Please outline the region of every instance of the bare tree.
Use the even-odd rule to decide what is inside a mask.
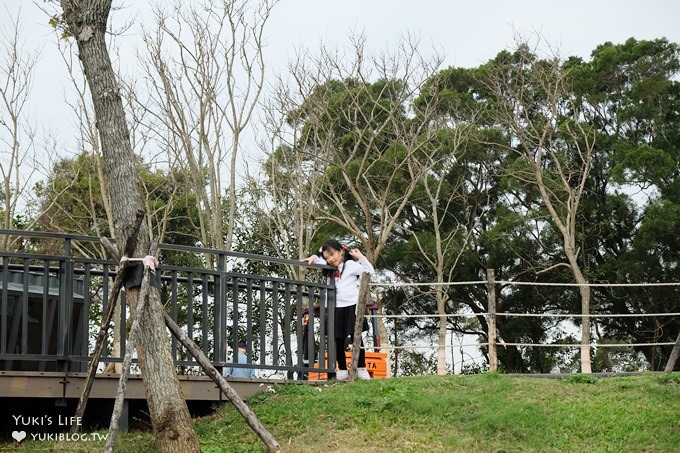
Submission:
[[[4,37],[0,44],[0,214],[0,228],[12,228],[19,209],[22,196],[36,169],[35,163],[29,160],[35,155],[34,144],[35,132],[29,125],[25,109],[31,93],[34,71],[38,56],[37,52],[32,53],[26,52],[22,45],[20,10],[14,18],[6,10],[0,25],[0,34]],[[11,246],[9,237],[3,234],[0,238],[0,248],[6,250]]]
[[[192,189],[198,198],[199,227],[203,244],[208,247],[228,250],[232,248],[236,207],[237,165],[244,134],[259,100],[264,85],[264,31],[271,12],[278,0],[256,2],[249,0],[224,0],[190,7],[177,2],[171,15],[157,9],[155,30],[145,34],[147,56],[143,57],[150,90],[158,101],[156,105],[147,105],[155,121],[149,123],[149,129],[161,145],[170,152],[170,160],[179,166],[190,169]],[[230,175],[225,185],[224,174]]]
[[[435,132],[429,127],[434,114],[433,105],[423,104],[417,115],[411,109],[413,101],[426,81],[437,71],[441,61],[437,55],[427,59],[420,51],[416,42],[408,37],[400,41],[394,50],[373,55],[367,51],[364,36],[352,36],[349,56],[323,45],[317,56],[303,50],[290,65],[288,74],[281,78],[274,94],[278,122],[269,122],[275,137],[266,170],[272,188],[270,194],[272,202],[297,199],[288,209],[288,218],[282,217],[278,222],[277,228],[295,228],[302,254],[310,252],[307,248],[315,230],[305,230],[304,223],[313,223],[315,227],[330,224],[335,225],[360,242],[369,260],[377,262],[392,232],[404,226],[402,214],[411,201],[416,188],[428,170],[428,157],[436,151]],[[388,338],[384,326],[380,322],[380,338]]]
[[[564,253],[568,262],[560,264],[570,269],[579,288],[582,314],[580,357],[582,373],[591,373],[590,349],[591,327],[590,316],[591,290],[583,273],[577,245],[577,217],[592,165],[592,155],[595,144],[595,133],[582,118],[582,107],[571,93],[568,72],[559,56],[552,56],[547,59],[539,60],[527,42],[520,42],[513,53],[507,55],[507,61],[498,61],[490,81],[492,89],[498,100],[498,120],[510,133],[511,145],[522,157],[523,165],[513,165],[512,176],[522,184],[537,190],[541,201],[549,215],[548,220],[562,236]]]
[[[412,234],[425,263],[432,269],[435,278],[432,290],[437,305],[438,323],[437,375],[446,375],[446,341],[448,322],[446,308],[449,301],[448,289],[445,284],[452,281],[458,261],[466,249],[474,230],[475,224],[480,214],[478,206],[470,205],[471,201],[467,196],[470,187],[475,187],[482,194],[488,174],[483,166],[477,166],[475,174],[468,174],[475,166],[467,167],[465,163],[465,145],[472,135],[475,118],[468,117],[463,121],[443,125],[447,132],[447,138],[442,145],[443,151],[438,155],[432,155],[428,164],[430,171],[422,179],[423,199],[413,207],[418,210],[417,217],[423,219],[430,230],[433,240],[424,242],[419,234]],[[460,206],[467,207],[461,211]]]
[[[133,236],[134,221],[139,212],[144,212],[144,202],[135,165],[135,156],[133,152],[120,93],[120,87],[112,66],[105,38],[112,0],[60,0],[66,32],[75,39],[85,76],[89,84],[104,161],[105,176],[108,180],[116,238],[127,238]],[[199,451],[198,439],[192,423],[186,403],[183,397],[170,352],[170,342],[164,327],[164,314],[157,288],[152,288],[149,299],[149,305],[140,318],[141,333],[137,346],[138,357],[143,376],[148,403],[157,446],[160,451]],[[145,225],[139,233],[135,251],[136,256],[147,255],[151,241]],[[129,306],[137,307],[138,287],[128,292]]]
[[[318,204],[316,198],[323,182],[323,175],[313,170],[321,165],[321,156],[295,152],[294,148],[299,139],[300,124],[289,124],[288,113],[302,102],[302,98],[295,98],[296,93],[288,89],[284,80],[279,78],[272,93],[263,109],[262,130],[260,147],[265,157],[254,170],[255,174],[248,175],[248,183],[244,189],[249,201],[245,204],[244,208],[248,214],[242,221],[241,229],[248,232],[249,240],[256,241],[275,254],[291,259],[302,259],[307,257],[313,240],[319,226],[314,220],[318,215]],[[291,277],[300,279],[306,268],[290,267]]]
[[[292,90],[299,93],[296,104],[290,106],[287,122],[298,129],[297,139],[290,149],[304,157],[302,171],[324,176],[323,183],[313,201],[317,204],[317,217],[313,220],[335,224],[360,241],[369,259],[374,262],[379,258],[391,233],[401,226],[401,216],[422,177],[428,170],[428,157],[436,152],[435,131],[429,126],[434,114],[433,106],[422,105],[417,116],[409,109],[425,81],[435,73],[440,63],[439,57],[425,58],[411,38],[401,40],[396,50],[372,56],[366,51],[364,37],[352,37],[352,53],[349,59],[326,47],[322,47],[319,57],[301,56],[291,67]]]

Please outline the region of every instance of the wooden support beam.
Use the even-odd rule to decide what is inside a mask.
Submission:
[[[89,395],[91,390],[106,336],[110,325],[115,307],[118,302],[119,294],[123,284],[124,276],[127,262],[123,262],[119,267],[109,296],[109,300],[106,312],[103,314],[92,357],[88,367],[87,378],[80,397],[76,411],[75,416],[82,420],[85,412]],[[127,238],[124,250],[127,253],[134,250],[140,228],[145,214],[141,211],[137,213],[133,230],[131,236]],[[101,239],[102,244],[114,260],[115,262],[120,263],[120,253],[106,237]],[[72,434],[77,433],[81,424],[72,424],[70,431]]]
[[[256,433],[271,452],[280,452],[280,445],[276,440],[261,423],[255,414],[245,403],[238,394],[229,384],[226,380],[212,364],[208,358],[203,352],[176,323],[169,314],[165,313],[165,322],[167,326],[173,334],[202,367],[205,372],[217,385],[231,403],[240,413],[251,428]]]

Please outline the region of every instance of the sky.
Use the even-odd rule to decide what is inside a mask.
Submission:
[[[270,73],[282,72],[298,48],[317,49],[321,40],[332,46],[344,47],[353,32],[364,32],[370,49],[385,49],[398,38],[408,33],[418,37],[423,48],[435,49],[446,58],[444,66],[474,67],[486,62],[503,49],[512,48],[517,35],[527,38],[539,35],[563,56],[577,55],[587,59],[593,49],[606,41],[621,43],[630,37],[641,39],[665,38],[680,44],[680,3],[676,0],[514,0],[481,0],[473,1],[439,0],[282,0],[274,9],[266,34],[266,55]],[[25,50],[40,49],[40,58],[35,75],[35,84],[27,112],[39,128],[67,141],[76,135],[77,127],[66,101],[70,88],[63,65],[56,50],[56,34],[47,24],[47,16],[40,10],[46,6],[44,0],[0,0],[0,14],[20,15]],[[160,0],[113,0],[123,8],[113,13],[112,20],[119,24],[131,22],[131,27],[119,39],[129,60],[125,68],[134,73],[136,64],[135,49],[141,43],[140,25],[152,19],[151,5]]]
[[[307,0],[284,0],[273,15],[270,31],[276,38],[274,45],[284,54],[289,46],[300,42],[313,43],[321,38],[338,43],[353,29],[364,30],[374,44],[387,43],[407,31],[421,37],[422,45],[431,44],[444,52],[450,65],[465,67],[473,67],[485,62],[503,49],[513,45],[515,33],[527,36],[538,33],[554,46],[559,47],[563,55],[577,55],[587,57],[596,46],[606,41],[621,42],[632,36],[638,39],[665,37],[675,42],[680,42],[680,2],[669,0],[634,1],[626,0],[572,0],[568,1],[546,0],[487,0],[467,1],[445,0],[345,0],[341,1]]]

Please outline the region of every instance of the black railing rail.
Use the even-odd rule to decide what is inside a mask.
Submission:
[[[335,349],[332,328],[335,299],[334,281],[327,282],[319,271],[329,266],[308,266],[300,261],[206,248],[160,244],[161,265],[157,271],[161,299],[170,315],[202,349],[216,367],[251,368],[257,370],[259,377],[278,379],[304,378],[315,358],[328,356],[328,363],[335,363]],[[82,256],[81,249],[96,250],[100,238],[72,234],[0,229],[0,235],[7,235],[15,239],[14,251],[0,250],[0,370],[81,372],[86,371],[102,312],[106,309],[117,264],[110,260]],[[121,362],[125,354],[125,342],[120,342],[120,348],[114,348],[116,338],[125,338],[129,309],[121,310],[108,336],[100,364]],[[172,337],[172,354],[179,373],[201,374],[197,361]],[[210,255],[217,269],[166,264],[162,262],[163,254],[170,252],[200,259]],[[245,363],[228,363],[230,349],[235,351],[240,340],[246,342],[249,360]],[[291,268],[314,267],[316,271],[308,272],[309,279],[288,278]],[[322,359],[319,371],[330,372]],[[249,271],[258,262],[262,271]],[[51,254],[43,253],[48,247]]]

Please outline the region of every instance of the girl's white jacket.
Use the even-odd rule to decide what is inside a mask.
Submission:
[[[358,300],[359,290],[359,277],[365,272],[373,275],[374,267],[365,257],[358,261],[350,260],[344,262],[338,266],[339,277],[335,277],[336,293],[336,307],[346,307],[356,305]],[[317,256],[315,259],[315,264],[328,264],[323,258]]]

